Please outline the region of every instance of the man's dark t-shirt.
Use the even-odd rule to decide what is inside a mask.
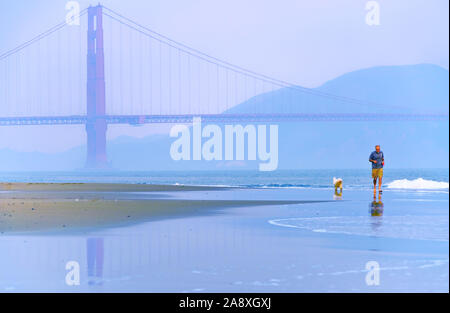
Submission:
[[[372,164],[372,169],[376,169],[383,168],[383,166],[382,162],[384,159],[384,155],[382,151],[381,150],[378,154],[376,151],[373,151],[370,155],[369,160],[376,160],[377,162],[378,163],[371,162]]]

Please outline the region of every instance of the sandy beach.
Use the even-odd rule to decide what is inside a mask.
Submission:
[[[30,291],[77,292],[380,292],[405,291],[448,292],[448,192],[386,191],[383,197],[383,211],[373,214],[373,200],[369,189],[344,190],[343,196],[336,197],[332,188],[231,188],[173,185],[81,183],[2,183],[0,187],[0,292]],[[374,286],[366,284],[367,262],[373,261],[380,265],[380,285]],[[80,266],[80,285],[66,284],[67,264],[74,262]]]
[[[309,201],[252,200],[198,200],[166,198],[162,200],[160,192],[168,192],[226,190],[230,188],[193,186],[124,184],[72,183],[0,183],[0,191],[6,191],[0,194],[0,233],[43,231],[58,231],[67,232],[82,231],[88,229],[99,229],[103,227],[120,226],[152,220],[174,217],[214,214],[219,214],[222,209],[233,207],[243,207],[303,203]],[[145,198],[138,197],[141,192],[147,193]],[[159,196],[158,200],[150,198]]]
[[[104,191],[111,192],[145,192],[168,191],[191,191],[222,190],[226,187],[204,186],[174,185],[140,184],[107,183],[0,183],[0,191],[40,191],[55,192],[59,191],[82,192],[100,192]]]

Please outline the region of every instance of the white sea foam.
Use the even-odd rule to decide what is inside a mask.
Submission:
[[[392,182],[387,184],[387,188],[396,189],[407,189],[428,190],[445,189],[449,189],[449,183],[447,182],[440,182],[431,180],[427,180],[422,178],[418,178],[413,180],[403,179],[399,180],[395,180]]]

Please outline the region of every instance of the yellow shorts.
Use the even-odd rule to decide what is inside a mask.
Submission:
[[[382,178],[383,176],[383,168],[378,168],[380,169],[372,169],[372,178]]]

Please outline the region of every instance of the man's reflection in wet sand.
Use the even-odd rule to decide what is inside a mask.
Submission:
[[[371,225],[373,230],[376,231],[382,224],[382,219],[384,207],[382,200],[381,194],[379,194],[378,197],[378,202],[375,196],[369,206],[370,210],[369,210],[372,217],[374,217],[371,221]]]
[[[383,211],[384,205],[382,201],[382,197],[380,193],[378,196],[378,201],[375,200],[377,200],[375,196],[373,199],[373,200],[370,205],[370,210],[371,216],[381,216],[383,215]]]
[[[87,253],[88,275],[88,285],[102,285],[103,268],[104,254],[104,243],[103,238],[87,238]]]

